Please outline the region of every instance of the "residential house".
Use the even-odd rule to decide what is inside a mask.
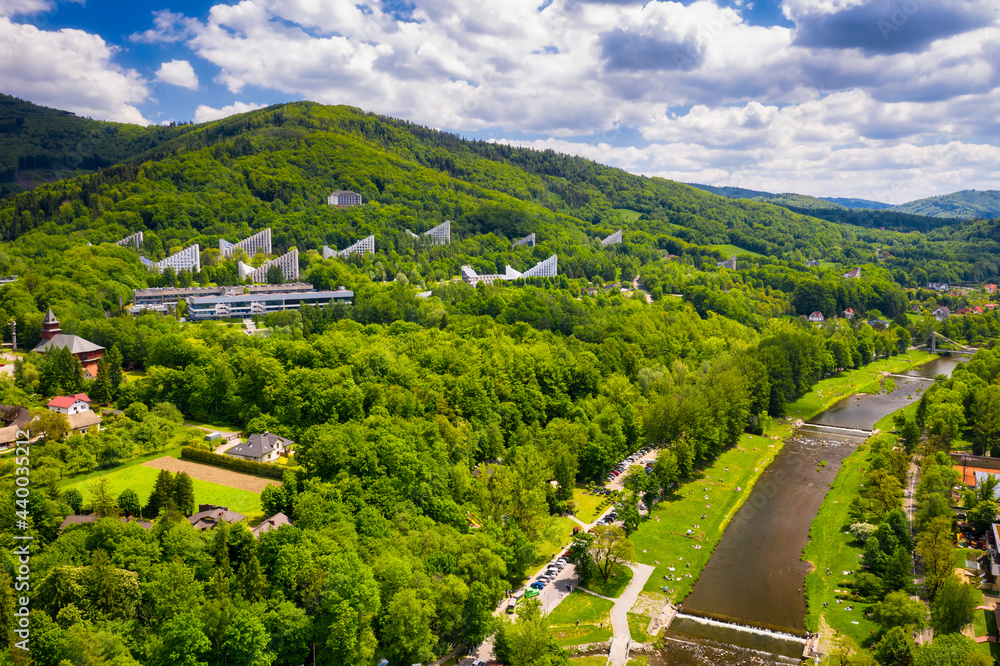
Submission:
[[[948,318],[950,314],[950,309],[945,306],[940,306],[932,311],[932,315],[939,321],[943,321],[943,320]]]
[[[211,529],[223,522],[232,524],[244,520],[246,516],[237,512],[231,511],[227,507],[215,505],[199,505],[199,511],[188,518],[190,524],[197,529]]]
[[[67,527],[77,525],[93,523],[98,521],[104,517],[96,514],[89,515],[70,515],[65,518],[56,532],[61,533]],[[153,522],[132,518],[120,517],[119,522],[124,523],[133,522],[137,524],[141,527],[147,530],[151,530],[153,526]]]
[[[945,292],[949,290],[949,284],[942,282],[929,282],[926,287],[939,293]]]
[[[804,263],[806,267],[817,267],[821,264],[819,260],[808,260]]]
[[[66,415],[71,415],[90,410],[90,398],[84,393],[80,393],[70,396],[57,396],[50,400],[47,406],[49,410]]]
[[[249,461],[266,463],[275,460],[281,455],[289,452],[295,441],[266,432],[262,434],[253,434],[245,442],[225,451],[227,455]]]
[[[808,321],[816,323],[820,323],[824,321],[825,318],[822,312],[816,311],[808,316]]]
[[[0,420],[4,424],[0,429],[0,446],[13,447],[18,439],[17,432],[27,432],[28,424],[34,419],[26,406],[0,405]]]
[[[868,320],[868,325],[877,330],[884,330],[888,328],[891,323],[887,321],[882,319],[874,319],[872,320]]]
[[[848,319],[852,319],[855,315],[855,310],[854,312],[852,308],[848,308],[843,311],[843,316]]]
[[[846,279],[860,279],[861,275],[861,267],[858,267],[842,275],[842,277]]]
[[[95,412],[90,409],[90,399],[86,394],[80,393],[72,396],[56,396],[47,405],[49,410],[66,415],[71,430],[82,434],[94,427],[99,430],[101,421],[101,417]]]
[[[991,284],[986,284],[984,287],[985,292],[989,294],[995,293],[997,289],[997,285],[995,284],[989,283]]]
[[[284,514],[280,512],[264,520],[259,524],[251,529],[252,534],[258,539],[265,533],[285,525],[294,526],[291,520]]]

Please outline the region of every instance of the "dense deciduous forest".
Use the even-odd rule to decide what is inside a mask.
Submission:
[[[0,201],[0,272],[20,276],[0,289],[0,321],[15,320],[21,350],[37,344],[43,314],[51,306],[65,330],[114,351],[93,381],[67,356],[26,354],[0,386],[0,402],[39,408],[55,393],[84,390],[123,411],[101,434],[68,436],[53,417],[41,416],[51,434],[32,445],[32,461],[45,461],[26,508],[16,503],[13,463],[0,462],[0,589],[17,570],[9,547],[18,510],[26,512],[35,541],[32,659],[39,666],[75,664],[366,664],[385,656],[393,665],[427,661],[490,634],[496,604],[543,553],[552,518],[572,507],[578,486],[602,480],[619,459],[645,446],[667,446],[678,464],[660,482],[664,487],[711,461],[746,431],[757,432],[822,377],[906,350],[936,327],[950,337],[976,342],[995,336],[1000,325],[994,314],[940,324],[907,318],[912,309],[952,298],[907,291],[930,280],[970,282],[997,275],[998,251],[990,222],[938,229],[929,236],[860,229],[752,201],[731,201],[680,184],[637,176],[574,157],[473,141],[347,108],[300,103],[279,106],[168,133],[157,143],[116,143],[130,158],[87,175],[38,186]],[[140,455],[187,443],[180,420],[225,424],[248,433],[268,431],[295,440],[298,469],[260,497],[266,514],[282,511],[295,523],[254,538],[244,523],[199,533],[183,517],[193,502],[165,476],[149,497],[116,496],[97,484],[87,504],[60,484],[67,478],[115,468]],[[214,250],[220,238],[235,241],[269,226],[277,254],[298,247],[303,280],[319,288],[343,286],[354,291],[354,303],[271,314],[264,321],[270,336],[257,337],[220,323],[187,324],[173,315],[128,315],[133,288],[170,285],[240,284],[234,261]],[[202,247],[202,271],[150,275],[135,249],[112,243],[141,229],[144,255],[155,260],[196,242]],[[524,268],[557,253],[561,276],[473,287],[453,278],[465,263],[484,273]],[[377,238],[374,256],[323,260],[321,246],[344,247],[371,233]],[[453,219],[453,243],[437,247],[407,236]],[[366,205],[345,210],[325,206],[326,193],[337,188],[360,192]],[[990,402],[985,378],[956,392],[962,410]],[[82,509],[110,517],[57,532],[61,519]],[[152,530],[114,519],[121,510],[156,520]],[[723,246],[737,246],[738,270],[717,267],[728,254]],[[602,249],[598,239],[624,228],[624,243]],[[535,232],[538,246],[512,248],[511,241]],[[802,317],[818,310],[831,320],[815,327]],[[863,265],[861,279],[842,275]],[[858,317],[834,319],[850,307]]]

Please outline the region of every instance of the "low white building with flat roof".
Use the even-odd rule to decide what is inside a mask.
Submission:
[[[187,298],[188,318],[193,321],[233,318],[247,318],[257,315],[265,315],[270,313],[299,308],[302,304],[322,306],[332,302],[350,304],[353,299],[353,290],[336,290],[282,293],[255,293],[197,297]]]

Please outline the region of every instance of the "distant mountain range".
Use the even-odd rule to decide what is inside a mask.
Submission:
[[[965,190],[949,194],[921,199],[898,205],[856,198],[817,197],[792,193],[774,193],[727,186],[720,187],[693,183],[688,183],[694,187],[729,198],[748,199],[784,206],[799,211],[828,211],[854,209],[889,212],[926,217],[955,219],[990,218],[1000,216],[1000,190]]]

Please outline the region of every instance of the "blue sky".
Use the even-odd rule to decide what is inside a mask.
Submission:
[[[307,99],[328,104],[348,104],[474,137],[575,153],[635,172],[686,181],[828,196],[859,196],[893,203],[967,188],[1000,190],[1000,13],[993,0],[703,0],[680,2],[612,0],[435,0],[344,2],[329,0],[245,0],[241,2],[0,0],[0,92],[100,119],[143,124],[193,120],[202,122],[280,102]]]

